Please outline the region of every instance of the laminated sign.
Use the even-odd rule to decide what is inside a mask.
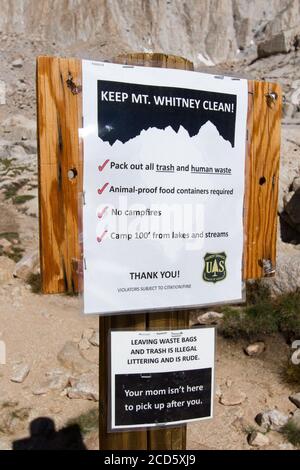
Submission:
[[[84,199],[83,209],[84,313],[109,314],[157,309],[180,308],[236,301],[242,299],[243,213],[248,89],[246,80],[179,70],[127,66],[83,60],[83,128],[80,133],[83,139]]]
[[[110,343],[111,347],[110,372],[110,430],[114,431],[134,428],[149,427],[184,423],[203,419],[212,418],[213,411],[214,379],[215,328],[205,328],[187,329],[171,331],[111,331]]]

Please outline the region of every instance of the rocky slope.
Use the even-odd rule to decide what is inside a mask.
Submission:
[[[49,47],[54,43],[59,44],[62,49],[77,47],[84,43],[89,48],[98,49],[102,48],[107,53],[115,53],[119,51],[148,51],[161,50],[165,52],[187,56],[197,64],[204,63],[219,63],[234,57],[240,52],[249,49],[254,41],[266,35],[273,35],[282,30],[293,27],[299,23],[299,2],[295,0],[271,0],[267,2],[259,0],[184,0],[90,0],[86,2],[79,0],[42,0],[38,2],[31,0],[1,0],[0,30],[5,34],[17,34],[32,39],[46,41]]]

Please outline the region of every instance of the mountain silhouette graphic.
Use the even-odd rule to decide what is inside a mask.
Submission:
[[[220,135],[234,147],[235,143],[236,99],[237,95],[180,88],[132,84],[120,82],[98,80],[98,135],[102,140],[112,145],[117,141],[125,143],[139,135],[150,128],[165,129],[169,126],[177,133],[181,126],[187,131],[190,137],[197,135],[202,126],[209,121],[216,127]],[[221,103],[221,110],[204,109],[203,103]],[[132,100],[132,95],[136,96],[144,95],[142,102],[138,99]],[[181,103],[189,103],[191,99],[194,108],[188,107]],[[126,100],[122,101],[119,96],[128,96]],[[199,104],[198,109],[195,105],[196,99]],[[157,103],[176,103],[167,105]],[[226,105],[226,111],[222,109]],[[118,95],[119,101],[115,100]]]

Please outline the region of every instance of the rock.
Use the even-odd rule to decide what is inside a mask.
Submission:
[[[0,285],[3,284],[7,283],[13,279],[13,273],[15,268],[15,264],[13,260],[10,259],[5,256],[0,256]]]
[[[89,342],[94,346],[95,346],[99,347],[100,343],[99,332],[99,330],[94,330],[93,335],[90,337]]]
[[[14,366],[13,367],[13,372],[10,378],[11,381],[14,382],[19,383],[23,383],[30,371],[30,367],[28,364],[24,363],[19,363]]]
[[[294,47],[295,40],[300,33],[300,29],[298,26],[287,30],[282,31],[268,39],[258,44],[257,53],[259,58],[263,58],[272,55],[280,53],[287,53],[291,51]]]
[[[288,421],[289,417],[284,414],[276,409],[272,409],[274,410],[268,410],[264,412],[258,414],[255,418],[255,420],[259,426],[260,426],[267,431],[267,430],[271,429],[276,431],[283,427]]]
[[[224,314],[222,313],[211,311],[209,311],[197,317],[197,319],[199,324],[215,324],[223,318]]]
[[[0,80],[0,105],[5,105],[6,103],[6,85],[4,81],[2,80]]]
[[[226,390],[226,391],[222,393],[219,399],[219,402],[225,406],[236,406],[241,404],[245,401],[247,397],[245,393],[238,391]]]
[[[93,367],[93,364],[83,357],[78,347],[75,343],[69,341],[65,343],[65,344],[61,351],[58,353],[57,358],[61,365],[66,368],[71,370],[73,372],[78,373],[82,373],[90,371]]]
[[[54,369],[46,374],[45,380],[33,390],[33,395],[44,395],[52,391],[61,391],[65,389],[68,385],[70,380],[71,375],[68,371],[60,369]]]
[[[256,447],[263,447],[267,445],[269,445],[270,442],[268,437],[260,432],[256,431],[254,431],[250,433],[248,437],[248,441],[249,445]]]
[[[91,373],[87,374],[84,374],[79,377],[75,379],[71,379],[71,386],[68,390],[67,394],[69,398],[76,399],[84,399],[88,400],[99,401],[99,390],[98,375]]]
[[[36,139],[36,124],[35,120],[29,119],[22,115],[18,114],[8,118],[2,123],[2,128],[4,132],[9,133],[13,132],[14,138],[19,141],[25,137],[29,140],[33,140]]]
[[[21,58],[16,58],[18,59],[14,60],[11,64],[13,68],[22,68],[23,66],[23,59]]]
[[[247,346],[245,349],[245,353],[249,356],[257,356],[264,352],[265,348],[265,343],[263,342],[257,342]]]
[[[25,256],[16,264],[15,268],[14,273],[13,272],[14,277],[20,278],[26,281],[27,281],[30,275],[33,274],[37,274],[39,269],[39,255],[38,250],[34,252],[29,254]]]
[[[292,418],[288,421],[296,428],[300,431],[300,409],[297,409],[294,413]]]
[[[22,429],[27,425],[28,418],[30,413],[30,409],[25,407],[20,407],[18,401],[2,401],[0,404],[0,429],[2,433],[7,434],[13,434]]]
[[[300,252],[296,246],[278,241],[278,247],[276,263],[276,275],[273,277],[263,279],[263,284],[268,286],[273,296],[294,292],[300,288]]]
[[[289,396],[289,400],[296,406],[299,408],[300,408],[300,392],[294,394]]]

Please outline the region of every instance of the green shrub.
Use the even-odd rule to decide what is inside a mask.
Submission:
[[[291,444],[295,446],[299,446],[300,444],[300,428],[297,426],[291,421],[289,421],[282,429],[282,433]]]
[[[269,301],[271,301],[271,294],[269,286],[268,286],[259,280],[255,281],[248,281],[246,285],[246,304],[249,305],[254,305],[258,303]]]
[[[300,291],[279,296],[275,299],[270,296],[269,289],[259,283],[251,283],[247,288],[247,299],[246,306],[239,308],[227,307],[221,308],[225,316],[218,330],[226,337],[235,339],[242,338],[250,340],[256,340],[273,333],[280,332],[289,340],[300,338]]]
[[[282,333],[290,340],[295,337],[300,339],[300,292],[298,291],[291,294],[286,294],[281,296],[275,300],[275,308],[279,317],[279,328]]]
[[[291,358],[289,358],[282,364],[281,376],[284,381],[292,385],[299,386],[300,384],[300,364],[294,364],[291,362]]]
[[[219,328],[219,330],[225,337],[234,339],[243,338],[251,341],[260,339],[265,336],[272,334],[278,331],[278,317],[271,303],[266,301],[267,302],[261,302],[255,305],[247,306],[239,310],[230,308],[225,308],[223,311],[224,315],[223,320]]]

